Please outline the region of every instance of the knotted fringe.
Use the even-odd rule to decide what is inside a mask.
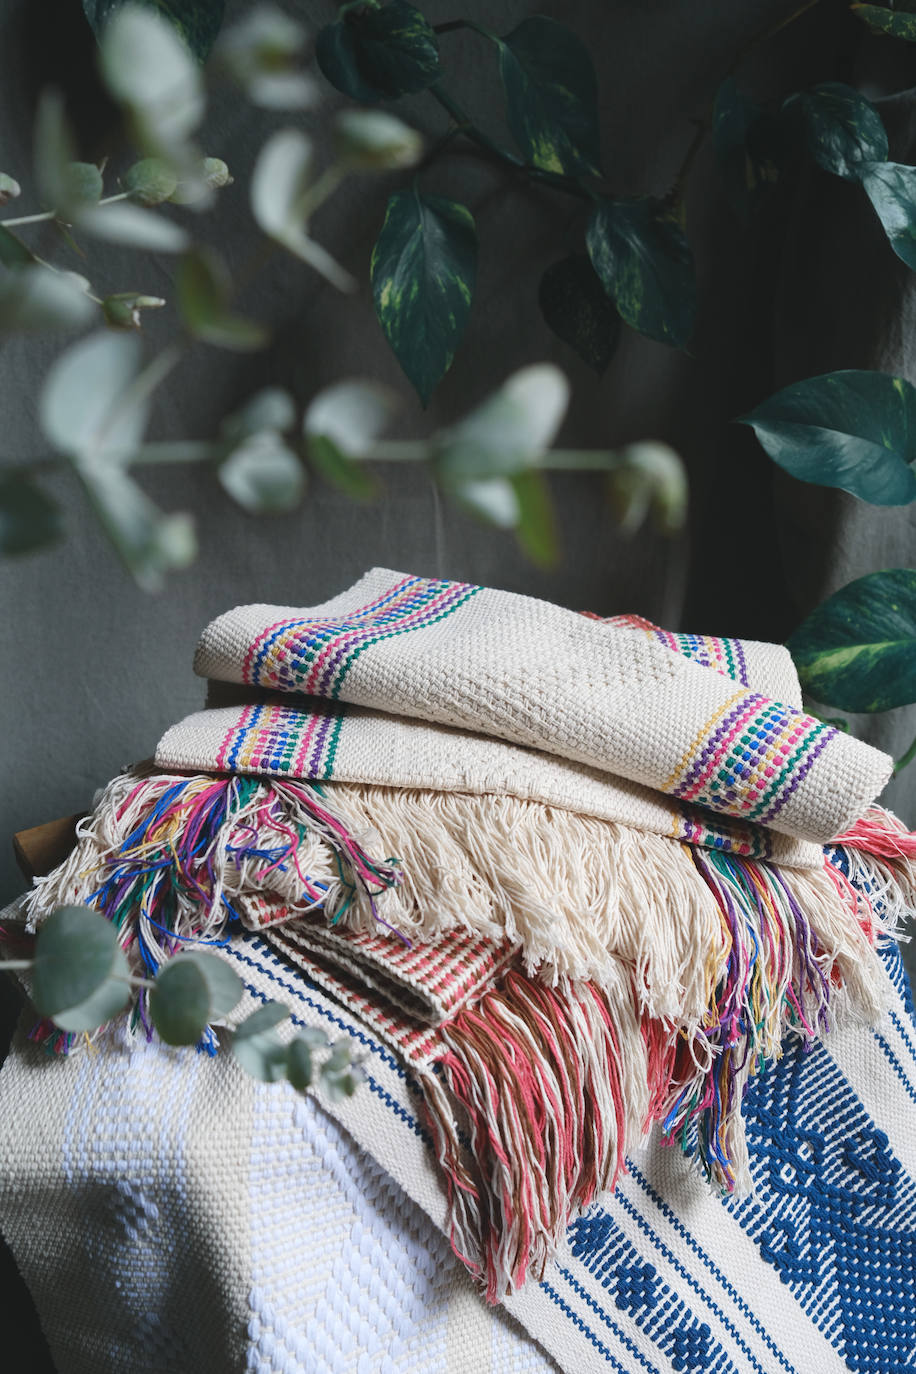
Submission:
[[[514,970],[492,991],[440,1029],[443,1052],[433,1072],[420,1075],[436,1152],[448,1186],[453,1249],[484,1286],[489,1303],[522,1286],[529,1274],[539,1278],[562,1241],[570,1220],[601,1191],[612,1189],[625,1165],[625,1154],[640,1138],[649,1110],[647,1054],[629,990],[624,985],[611,994],[586,983],[562,983],[551,988]]]
[[[477,1002],[440,1026],[435,1072],[420,1072],[438,1161],[446,1177],[450,1201],[453,1248],[484,1285],[490,1302],[519,1287],[529,1273],[538,1277],[561,1242],[571,1219],[600,1191],[613,1188],[627,1152],[654,1122],[700,1164],[712,1182],[725,1192],[752,1188],[741,1104],[748,1079],[781,1056],[786,1032],[812,1043],[836,1022],[850,1016],[874,1021],[883,1007],[880,967],[870,940],[882,926],[837,870],[789,873],[713,851],[696,851],[690,860],[716,907],[719,924],[713,991],[702,1018],[696,1023],[651,1015],[638,996],[639,972],[628,959],[612,955],[616,978],[605,986],[559,978],[551,987],[515,969]]]
[[[154,973],[182,942],[220,943],[228,922],[238,919],[235,906],[241,894],[268,889],[282,895],[296,914],[322,907],[332,923],[353,906],[364,921],[385,923],[380,911],[382,900],[401,878],[395,865],[373,861],[317,791],[306,783],[244,777],[178,776],[135,771],[115,778],[100,795],[92,813],[77,826],[77,845],[63,864],[46,877],[37,878],[22,907],[31,931],[60,904],[89,905],[104,913],[121,931],[121,942],[136,966]]]

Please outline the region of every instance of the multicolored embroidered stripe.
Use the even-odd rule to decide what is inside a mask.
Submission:
[[[237,723],[226,733],[217,752],[216,765],[219,771],[287,775],[309,780],[329,780],[333,774],[333,765],[345,710],[342,703],[313,702],[299,713],[290,712],[289,702],[266,701],[246,706]]]
[[[447,617],[481,589],[477,586],[434,579],[406,578],[372,602],[338,618],[314,620],[295,619],[280,621],[266,628],[250,648],[243,667],[244,681],[285,691],[299,691],[318,696],[336,698],[352,665],[363,651],[382,640],[427,627]]]
[[[640,629],[669,649],[701,665],[712,669],[744,686],[748,686],[747,666],[743,646],[740,640],[667,631],[641,616],[633,614],[623,614],[606,619],[602,623],[625,628]]]
[[[670,837],[689,844],[723,851],[740,857],[761,860],[769,859],[772,854],[772,842],[768,832],[719,814],[705,812],[701,808],[681,803]]]
[[[663,788],[682,800],[718,809],[727,804],[730,810],[740,809],[746,819],[765,824],[773,819],[793,795],[825,747],[838,733],[836,729],[792,708],[753,693],[742,692],[729,699],[705,727]]]

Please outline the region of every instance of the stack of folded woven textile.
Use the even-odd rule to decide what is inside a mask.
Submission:
[[[835,1025],[879,1019],[887,983],[876,946],[916,903],[916,837],[873,801],[890,776],[890,759],[804,712],[790,656],[778,646],[665,632],[635,616],[602,621],[519,595],[374,569],[349,590],[313,609],[243,606],[212,622],[199,643],[194,669],[214,682],[210,706],[166,731],[153,762],[116,778],[98,798],[69,860],[37,884],[22,905],[33,929],[60,903],[89,902],[116,922],[134,967],[155,970],[187,939],[215,940],[240,927],[256,932],[392,1049],[421,1085],[429,1133],[448,1190],[451,1245],[493,1303],[543,1275],[577,1214],[614,1183],[654,1125],[696,1159],[717,1190],[743,1192],[753,1186],[741,1106],[749,1081],[779,1057],[790,1039],[810,1044]],[[134,1028],[147,1024],[141,1000]]]

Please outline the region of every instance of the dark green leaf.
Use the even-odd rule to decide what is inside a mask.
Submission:
[[[0,553],[7,555],[30,552],[56,542],[64,532],[60,508],[23,474],[0,473]]]
[[[811,378],[784,388],[738,421],[751,426],[769,456],[791,474],[806,482],[840,488],[877,505],[902,505],[916,499],[916,474],[910,465],[916,460],[916,389],[904,379],[877,372],[848,370]]]
[[[264,431],[246,438],[220,466],[219,479],[224,489],[244,509],[253,514],[280,514],[294,509],[302,499],[306,480],[304,468],[296,455],[274,431]]]
[[[715,100],[713,114],[713,132],[716,155],[726,194],[735,212],[744,222],[777,181],[785,155],[779,121],[755,105],[746,94],[739,89],[733,77],[729,76],[720,85]]]
[[[888,710],[916,701],[916,570],[894,569],[873,573],[849,583],[814,610],[787,642],[797,666],[804,689],[817,700],[850,712],[872,712]]]
[[[517,537],[522,548],[535,563],[544,567],[556,566],[559,556],[559,542],[550,490],[543,473],[533,470],[514,475],[510,480],[518,500],[519,510],[517,526]]]
[[[880,116],[874,106],[854,88],[839,82],[826,82],[790,97],[784,108],[790,121],[797,112],[804,124],[808,151],[817,164],[827,171],[849,180],[858,179],[862,163],[886,160],[888,153],[887,135]]]
[[[649,337],[679,347],[685,346],[693,331],[696,306],[696,290],[692,254],[681,228],[658,200],[643,198],[634,200],[602,199],[594,208],[587,227],[586,242],[591,262],[609,296],[613,299],[622,318],[635,329]]]
[[[160,13],[174,25],[198,60],[205,60],[219,32],[225,8],[225,0],[139,0]],[[110,16],[122,7],[126,0],[83,0],[83,8],[96,36],[100,35]]]
[[[250,1074],[261,1081],[270,1082],[280,1081],[287,1076],[287,1048],[277,1035],[276,1027],[289,1016],[289,1008],[275,1002],[269,1002],[260,1007],[241,1023],[233,1035],[233,1051],[241,1066]]]
[[[319,33],[316,45],[316,58],[322,72],[332,85],[359,103],[371,103],[384,98],[394,98],[425,89],[435,82],[441,74],[435,33],[421,12],[404,0],[393,0],[383,7],[367,4],[347,9],[342,18]]]
[[[896,255],[911,268],[916,269],[916,167],[890,162],[874,162],[860,168],[860,180],[884,228],[891,246]]]
[[[873,32],[901,38],[910,42],[916,42],[916,13],[900,11],[905,7],[896,10],[869,4],[853,4],[850,9],[865,22]]]
[[[526,160],[543,169],[561,174],[599,174],[601,156],[595,71],[589,53],[579,38],[563,24],[545,16],[533,16],[525,20],[499,42],[499,67],[507,102],[507,119],[513,135]]]
[[[300,1036],[296,1036],[287,1047],[287,1078],[294,1088],[301,1091],[309,1087],[312,1081],[312,1053],[309,1044]]]
[[[353,499],[369,500],[376,494],[377,484],[370,473],[358,462],[350,458],[326,435],[312,435],[307,438],[307,448],[309,460],[317,472],[327,481]]]
[[[422,195],[415,191],[401,191],[389,197],[384,224],[372,253],[371,276],[376,313],[387,339],[424,405],[449,367],[467,322],[476,278],[477,240],[473,217],[467,207],[443,197]]]
[[[0,224],[0,261],[5,267],[13,269],[31,264],[36,261],[34,255],[18,237]]]
[[[552,331],[600,375],[604,372],[619,342],[620,330],[620,316],[605,291],[588,258],[582,254],[572,254],[549,267],[542,277],[539,290],[539,302],[543,317]]]
[[[179,955],[166,963],[157,976],[149,997],[149,1009],[152,1022],[160,1037],[165,1043],[178,1046],[197,1044],[209,1022],[211,998],[207,978],[197,962]]]
[[[39,929],[35,947],[32,993],[34,1004],[41,1015],[53,1018],[62,1029],[72,1031],[92,1030],[103,1024],[123,1008],[129,998],[128,969],[119,945],[117,929],[101,914],[83,907],[62,907],[52,913]]]

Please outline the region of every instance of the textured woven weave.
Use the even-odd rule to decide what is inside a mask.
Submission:
[[[819,843],[826,843],[855,820],[888,779],[893,763],[884,755],[785,703],[750,688],[746,661],[733,663],[736,680],[660,642],[652,631],[598,622],[535,599],[466,584],[417,578],[375,568],[347,591],[320,606],[304,609],[263,606],[240,607],[211,623],[200,640],[194,666],[204,676],[318,697],[487,734],[604,770],[686,801]],[[331,776],[345,713],[327,713],[300,744],[294,770],[298,775],[307,756],[309,776]],[[234,767],[243,741],[227,733],[215,767]],[[790,672],[783,658],[779,678],[784,682]]]
[[[273,997],[292,1005],[295,1025],[317,1025],[348,1037],[364,1059],[366,1082],[353,1100],[335,1106],[297,1097],[287,1085],[256,1085],[230,1060],[112,1041],[69,1062],[54,1062],[19,1036],[0,1076],[0,1225],[32,1290],[60,1374],[377,1374],[533,1374],[557,1365],[572,1374],[910,1374],[916,1344],[916,1031],[898,954],[886,951],[889,1012],[874,1033],[841,1033],[809,1054],[791,1045],[780,1064],[752,1085],[746,1102],[758,1193],[742,1203],[715,1198],[679,1153],[654,1141],[634,1155],[616,1193],[571,1225],[566,1252],[540,1283],[505,1304],[541,1347],[480,1305],[441,1236],[447,1205],[428,1151],[416,1087],[389,1049],[346,1011],[278,959],[259,937],[248,934],[225,952],[247,985],[240,1016]]]

